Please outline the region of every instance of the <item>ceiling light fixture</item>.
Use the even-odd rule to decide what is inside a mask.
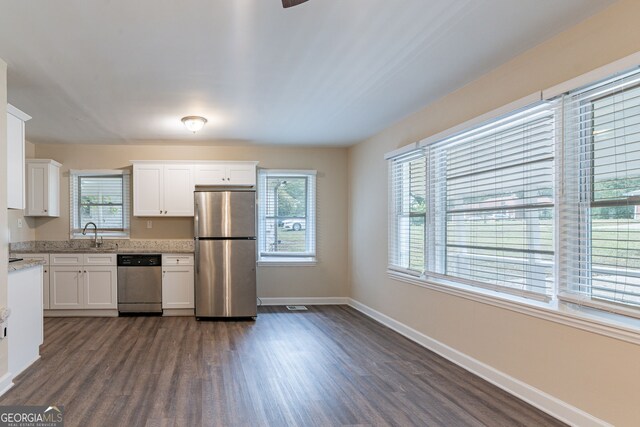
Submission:
[[[206,118],[199,116],[186,116],[181,119],[182,122],[188,130],[193,132],[194,134],[198,131],[202,129],[207,122]]]

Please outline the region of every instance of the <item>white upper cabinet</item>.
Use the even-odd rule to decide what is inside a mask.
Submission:
[[[132,161],[133,167],[133,215],[147,217],[170,216],[194,216],[194,203],[193,194],[196,185],[203,186],[256,186],[256,170],[257,162],[189,161],[172,162],[154,161]]]
[[[194,216],[194,198],[193,194],[194,190],[193,166],[186,164],[166,164],[164,167],[164,183],[163,187],[164,211],[166,215],[179,216]]]
[[[195,188],[193,178],[193,165],[187,164],[134,162],[133,171],[133,206],[134,216],[194,216],[193,192]]]
[[[134,164],[133,173],[133,196],[134,216],[159,216],[164,215],[163,192],[163,183],[164,165],[160,164]]]
[[[257,162],[203,162],[195,165],[195,185],[210,186],[255,186],[256,182],[256,168]]]
[[[59,185],[61,164],[54,160],[46,159],[27,159],[25,163],[26,165],[26,184],[27,188],[26,195],[27,202],[25,216],[35,216],[58,217],[60,213],[59,205],[60,201]]]
[[[32,118],[11,105],[7,105],[7,181],[7,207],[11,209],[25,209],[25,122]]]

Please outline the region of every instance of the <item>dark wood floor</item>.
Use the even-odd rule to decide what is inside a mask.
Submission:
[[[0,398],[0,404],[65,405],[65,426],[193,426],[208,425],[231,426],[332,426],[336,425],[455,426],[525,426],[563,425],[552,418],[348,307],[340,306],[317,306],[306,312],[289,312],[283,307],[262,307],[257,321],[198,322],[193,318],[129,317],[121,318],[49,318],[45,320],[45,343],[41,349],[42,358],[16,379],[14,388]]]

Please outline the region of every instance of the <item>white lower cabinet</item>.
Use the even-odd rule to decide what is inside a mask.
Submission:
[[[194,259],[192,255],[174,255],[169,254],[163,255],[162,264],[163,268],[162,281],[162,309],[192,309],[195,307],[194,300]]]
[[[50,309],[80,309],[84,308],[83,303],[83,285],[82,266],[52,266],[50,274]]]
[[[49,308],[53,310],[60,309],[117,309],[117,271],[115,254],[86,254],[82,255],[68,254],[52,254],[50,272],[50,301]]]

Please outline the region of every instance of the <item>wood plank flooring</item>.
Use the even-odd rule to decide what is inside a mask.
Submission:
[[[304,312],[289,312],[283,307],[261,307],[257,321],[198,322],[193,318],[132,317],[114,318],[45,318],[45,342],[41,350],[42,358],[15,380],[16,385],[0,399],[0,405],[65,405],[65,426],[336,426],[345,425],[402,426],[544,426],[564,425],[547,415],[346,306],[315,306]]]

